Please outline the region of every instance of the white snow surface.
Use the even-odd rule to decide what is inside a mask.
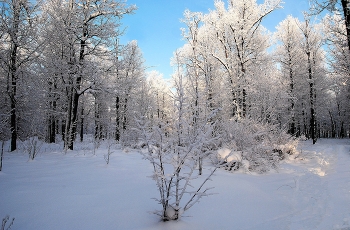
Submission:
[[[194,230],[228,229],[250,230],[254,229],[265,230],[282,230],[323,229],[350,230],[350,140],[321,139],[314,145],[308,141],[300,141],[298,157],[293,156],[281,164],[279,170],[260,175],[250,173],[229,172],[219,168],[207,186],[216,194],[202,198],[200,202],[187,211],[179,221],[162,222],[152,212],[161,208],[153,198],[159,197],[154,181],[149,177],[152,173],[152,166],[148,161],[143,159],[140,153],[135,150],[125,151],[116,148],[114,149],[108,166],[104,159],[108,147],[102,145],[93,156],[92,144],[86,143],[76,145],[76,150],[63,153],[60,145],[46,145],[41,148],[41,153],[33,160],[28,160],[27,154],[20,150],[13,153],[5,152],[2,172],[0,172],[0,219],[8,215],[16,218],[11,229],[39,230],[100,229],[126,229],[179,230],[185,229]],[[210,166],[209,161],[206,167]]]

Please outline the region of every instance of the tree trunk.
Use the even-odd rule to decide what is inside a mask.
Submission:
[[[81,116],[80,120],[81,118],[80,127],[80,141],[83,142],[84,138],[84,107],[82,104],[81,109]]]
[[[310,51],[307,51],[306,54],[307,54],[308,62],[308,67],[309,85],[309,91],[310,109],[310,131],[311,139],[313,140],[313,144],[315,144],[317,139],[316,130],[316,121],[315,110],[314,106],[315,106],[314,98],[315,100],[314,89],[313,77],[311,59],[311,55]],[[306,48],[309,50],[309,47]]]
[[[55,119],[53,115],[49,115],[49,123],[48,132],[49,136],[48,141],[50,143],[55,143],[56,132],[55,127],[56,129],[56,123]]]
[[[8,91],[10,98],[11,107],[10,116],[11,143],[11,151],[17,150],[17,120],[16,109],[17,79],[17,68],[18,40],[18,32],[20,17],[20,6],[18,2],[13,2],[13,27],[10,34],[11,38],[11,51],[9,71],[9,75],[11,79],[8,82]]]
[[[116,98],[116,125],[115,140],[118,141],[120,140],[120,99],[118,95]]]
[[[48,99],[49,103],[48,114],[48,124],[47,137],[47,141],[50,143],[55,143],[56,135],[56,116],[55,116],[57,104],[56,99],[53,92],[52,91],[52,87],[54,87],[54,83],[50,81],[49,82],[49,92]]]
[[[127,122],[127,104],[128,98],[127,100],[128,95],[126,95],[124,100],[124,104],[123,107],[124,105],[123,113],[122,126],[123,130],[126,130]]]
[[[95,99],[95,135],[94,133],[95,140],[100,140],[102,135],[101,134],[101,127],[99,105],[96,98]]]
[[[294,97],[294,77],[292,65],[292,58],[291,54],[290,45],[288,45],[287,51],[288,53],[289,58],[288,62],[289,74],[290,85],[289,83],[290,88],[290,90],[289,88],[291,98],[290,101],[290,108],[291,118],[289,126],[289,131],[288,133],[292,135],[295,135],[296,131],[295,124],[295,105],[293,95]]]
[[[331,138],[335,138],[336,136],[336,125],[332,114],[330,110],[329,109],[329,113],[331,121]]]
[[[72,135],[71,136],[72,130],[71,128],[72,124],[72,110],[73,90],[71,85],[69,88],[68,86],[68,94],[67,92],[68,99],[67,116],[66,116],[64,132],[64,146],[66,150],[69,149],[73,150]]]
[[[74,146],[74,142],[76,135],[77,131],[78,113],[79,98],[82,93],[78,91],[80,90],[81,86],[83,71],[86,42],[85,40],[81,39],[80,42],[79,61],[78,65],[79,65],[77,76],[75,71],[72,71],[71,75],[71,79],[75,79],[72,83],[70,93],[68,106],[69,106],[68,112],[68,116],[66,128],[66,133],[69,136],[66,136],[67,142],[67,149],[73,150]],[[72,46],[70,57],[73,69],[74,69],[74,64],[76,64],[74,48]],[[82,33],[84,39],[87,35],[87,24],[84,23]],[[71,1],[72,6],[73,8],[73,4]]]
[[[345,138],[346,134],[345,136],[344,122],[342,120],[340,124],[340,128],[339,137],[341,138]]]
[[[17,121],[16,110],[16,106],[15,99],[11,98],[11,107],[10,120],[11,138],[11,147],[10,151],[13,151],[17,149],[16,140],[17,142]],[[16,85],[13,85],[12,83],[13,93],[12,97],[15,97],[16,93],[14,92],[15,90]]]
[[[246,117],[247,107],[246,101],[247,95],[246,89],[244,87],[242,90],[242,117],[244,118]]]
[[[342,7],[343,9],[344,17],[346,28],[347,37],[347,41],[349,52],[350,50],[350,1],[348,0],[341,0]]]
[[[4,151],[4,141],[2,141],[1,147],[0,162],[0,173],[2,170],[3,157]]]
[[[79,94],[76,92],[75,91],[73,97],[72,114],[72,132],[71,134],[74,142],[76,136],[77,130],[78,116],[78,107],[80,94]],[[72,148],[73,150],[73,147]]]

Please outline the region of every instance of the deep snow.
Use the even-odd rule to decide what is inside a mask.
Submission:
[[[211,191],[217,194],[202,199],[185,214],[180,221],[163,223],[151,212],[161,207],[152,199],[158,195],[154,180],[149,177],[152,173],[152,166],[137,151],[114,149],[108,166],[103,158],[108,149],[103,144],[93,156],[92,143],[77,144],[77,149],[63,154],[59,145],[46,145],[41,148],[41,152],[32,162],[24,151],[12,153],[5,152],[3,170],[0,174],[0,219],[8,215],[15,218],[13,229],[37,230],[42,229],[60,230],[65,229],[123,229],[168,229],[172,230],[183,229],[257,229],[261,230],[286,229],[296,230],[307,229],[325,229],[350,230],[350,140],[335,140],[321,139],[313,146],[310,141],[301,142],[299,146],[300,155],[296,159],[292,158],[281,164],[277,172],[260,175],[239,172],[233,173],[219,169],[207,186],[215,188]]]

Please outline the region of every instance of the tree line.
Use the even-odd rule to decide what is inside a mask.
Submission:
[[[208,110],[223,109],[220,120],[225,124],[229,120],[251,119],[262,123],[273,124],[283,129],[292,136],[312,139],[314,144],[318,138],[343,138],[349,136],[349,64],[349,49],[347,29],[350,21],[341,13],[344,5],[348,7],[345,1],[315,2],[309,13],[304,11],[304,19],[300,19],[288,16],[276,26],[276,31],[272,33],[262,26],[263,19],[272,12],[281,7],[282,2],[278,0],[272,1],[267,1],[259,5],[255,0],[242,0],[240,1],[215,1],[215,9],[207,13],[185,11],[183,21],[186,26],[182,31],[186,44],[176,52],[176,64],[181,66],[180,74],[186,78],[194,112],[204,111],[203,106]],[[317,14],[327,8],[332,11],[321,19]]]
[[[305,13],[303,20],[289,16],[277,25],[276,32],[272,33],[262,26],[263,19],[282,5],[281,0],[268,0],[259,5],[255,0],[215,1],[213,10],[207,13],[185,11],[182,21],[186,27],[181,30],[185,42],[184,46],[175,51],[172,60],[174,71],[170,84],[156,71],[146,72],[142,53],[135,40],[121,45],[118,38],[123,34],[122,16],[136,12],[136,7],[121,0],[92,1],[88,0],[47,0],[43,1],[5,0],[0,2],[0,102],[0,138],[11,142],[11,152],[17,149],[17,141],[36,136],[50,143],[62,140],[66,149],[74,149],[74,141],[83,141],[85,134],[92,134],[96,140],[111,138],[125,145],[137,145],[141,139],[140,129],[156,132],[155,128],[169,138],[175,129],[182,135],[187,134],[198,138],[200,133],[211,134],[209,139],[215,139],[216,135],[230,139],[227,124],[245,120],[283,130],[292,136],[311,138],[313,142],[322,137],[344,138],[350,134],[349,112],[349,32],[348,1],[315,2],[312,12]],[[321,19],[314,15],[326,9],[331,13]],[[184,143],[178,135],[178,144]],[[220,145],[220,140],[216,140],[214,145]]]

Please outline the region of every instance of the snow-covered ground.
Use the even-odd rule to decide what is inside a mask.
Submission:
[[[41,153],[33,160],[29,160],[26,153],[19,151],[15,153],[5,152],[3,170],[0,174],[0,219],[8,215],[16,218],[11,229],[40,230],[95,229],[153,229],[157,230],[166,229],[174,230],[181,229],[257,229],[261,230],[286,229],[325,229],[350,230],[350,140],[334,140],[320,139],[315,146],[308,141],[301,142],[299,148],[300,154],[297,158],[283,163],[277,172],[260,175],[245,173],[232,173],[219,169],[208,185],[217,194],[202,199],[185,214],[180,221],[163,223],[151,212],[161,207],[152,199],[158,195],[155,183],[150,177],[153,167],[136,151],[125,151],[114,149],[111,158],[110,164],[107,166],[103,156],[108,152],[106,146],[101,146],[93,156],[92,144],[77,145],[77,150],[64,154],[59,150],[63,147],[56,145],[46,145],[41,148]]]

